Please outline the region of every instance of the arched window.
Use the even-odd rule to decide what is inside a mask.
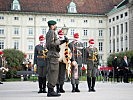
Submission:
[[[11,10],[21,10],[20,7],[19,1],[17,0],[13,0],[13,3],[11,5]]]
[[[67,7],[68,11],[68,13],[77,13],[76,6],[76,5],[73,1],[71,2],[70,3]]]

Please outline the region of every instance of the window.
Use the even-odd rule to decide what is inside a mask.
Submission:
[[[109,19],[109,23],[111,23],[111,19]]]
[[[123,24],[121,24],[121,35],[123,32]]]
[[[119,16],[116,16],[117,21],[119,18]]]
[[[119,52],[119,38],[117,38],[117,52]]]
[[[27,58],[32,59],[33,59],[33,55],[31,54],[27,55],[30,57]]]
[[[72,12],[76,11],[74,10],[76,9],[71,7],[70,11]]]
[[[58,22],[62,21],[60,20],[62,19],[57,19]]]
[[[115,39],[113,39],[113,52],[115,52]]]
[[[71,29],[71,33],[72,37],[75,31],[74,29]]]
[[[14,35],[19,35],[19,28],[14,28]]]
[[[117,25],[117,35],[119,35],[119,25]]]
[[[84,20],[84,23],[88,23],[88,20]]]
[[[121,37],[121,51],[123,51],[123,37]]]
[[[4,28],[0,28],[0,35],[4,35]]]
[[[17,49],[18,51],[19,47],[19,42],[20,41],[16,40],[14,42],[14,49]]]
[[[121,14],[120,17],[123,18],[123,14]]]
[[[113,26],[113,36],[115,36],[115,26]]]
[[[4,18],[4,16],[0,16],[0,20],[3,20]]]
[[[31,17],[30,16],[29,21],[32,21],[34,19]]]
[[[113,17],[113,21],[115,21],[115,17]]]
[[[0,40],[0,49],[4,49],[4,40]]]
[[[42,21],[46,21],[46,18],[42,18]]]
[[[46,28],[42,28],[42,30],[41,30],[43,35],[45,36],[46,34]]]
[[[111,38],[111,28],[109,28],[109,33]]]
[[[29,28],[28,36],[29,35],[33,35],[33,28]]]
[[[88,34],[88,30],[86,29],[84,29],[84,36],[87,36]]]
[[[126,21],[125,24],[125,32],[128,32],[128,25]]]
[[[125,36],[125,50],[128,50],[128,38],[129,37]]]
[[[99,42],[99,51],[103,51],[103,42]]]
[[[28,49],[29,51],[33,51],[33,47],[34,41],[28,41]]]
[[[110,54],[111,52],[111,39],[109,42]]]
[[[20,10],[20,7],[19,0],[12,0],[13,2],[11,8],[11,10]]]
[[[102,37],[103,35],[103,30],[99,30],[99,37]]]
[[[73,19],[71,19],[71,22],[75,22],[75,20]]]
[[[72,1],[71,1],[67,8],[69,14],[70,13],[77,13],[76,6],[76,4]]]
[[[128,14],[129,13],[125,12],[125,16],[128,16]]]
[[[99,23],[103,23],[103,20],[99,20]]]
[[[14,17],[14,20],[19,20],[19,17]]]
[[[14,10],[18,10],[18,6],[16,5],[14,5]]]

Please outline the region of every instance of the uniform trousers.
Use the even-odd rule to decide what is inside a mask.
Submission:
[[[58,80],[57,84],[62,85],[64,84],[65,77],[66,71],[66,64],[62,62],[60,62],[59,65],[59,71]]]
[[[50,88],[54,88],[57,83],[59,71],[59,63],[58,58],[54,58],[50,57],[52,58],[48,58],[48,80],[47,87]]]

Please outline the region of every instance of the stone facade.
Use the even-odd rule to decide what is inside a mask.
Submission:
[[[129,34],[130,32],[129,37],[129,50],[133,50],[133,0],[130,0],[129,5],[129,14],[130,12],[129,21]]]

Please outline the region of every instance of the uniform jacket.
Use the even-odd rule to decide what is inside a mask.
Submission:
[[[39,44],[40,45],[36,45],[35,47],[34,54],[34,64],[37,64],[37,66],[46,67],[47,65],[46,66],[47,62],[47,58],[43,59],[45,58],[41,58],[43,55],[43,49],[45,51],[46,50],[46,46],[44,46],[44,47]]]
[[[81,65],[82,63],[82,55],[83,45],[81,42],[76,42],[76,43],[73,41],[68,44],[70,45],[68,45],[72,53],[72,57],[71,61],[75,61],[73,60],[77,61],[78,65]],[[80,47],[82,48],[82,49],[77,48]]]
[[[49,30],[46,35],[46,46],[48,50],[47,58],[48,57],[49,58],[53,57],[58,58],[61,56],[59,54],[60,48],[59,49],[60,41],[57,37],[57,36],[54,31],[54,30],[49,29]]]
[[[90,48],[91,47],[87,47],[85,51],[85,55],[86,63],[92,62],[97,65],[99,64],[98,51],[96,47]],[[94,58],[94,56],[95,56],[95,57]],[[95,59],[95,60],[94,61],[94,59]]]

